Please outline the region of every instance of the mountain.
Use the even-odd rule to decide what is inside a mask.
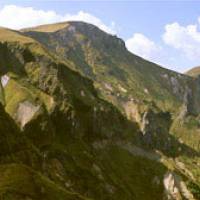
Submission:
[[[80,22],[69,22],[57,24],[47,25],[16,31],[3,28],[0,29],[0,75],[1,79],[0,90],[0,126],[1,148],[0,169],[3,175],[0,181],[0,196],[5,199],[40,199],[44,200],[87,199],[113,200],[130,199],[142,200],[181,199],[200,199],[199,142],[199,127],[198,122],[199,112],[199,80],[194,78],[165,69],[128,52],[123,41],[115,36],[107,34],[91,24]]]
[[[68,22],[63,24],[46,25],[34,28],[22,30],[25,34],[37,40],[60,59],[68,63],[72,69],[79,71],[83,75],[93,80],[96,87],[104,98],[108,99],[120,107],[125,103],[132,99],[136,99],[149,101],[156,100],[158,105],[164,109],[174,109],[175,105],[183,101],[183,97],[187,86],[187,81],[189,82],[185,76],[165,69],[143,59],[128,52],[123,41],[115,36],[109,35],[92,25],[80,22]],[[118,97],[114,95],[118,93]]]
[[[198,66],[196,67],[195,67],[186,72],[186,74],[193,77],[197,77],[200,73],[200,67]]]
[[[125,117],[132,121],[136,121],[139,125],[143,133],[143,116],[151,110],[156,115],[161,112],[170,113],[171,119],[178,118],[178,120],[173,120],[172,131],[177,137],[181,136],[185,143],[191,146],[198,148],[198,141],[199,136],[198,131],[192,131],[190,140],[185,136],[185,132],[191,132],[190,127],[191,123],[195,124],[196,118],[200,111],[200,107],[199,103],[200,97],[198,80],[195,80],[189,76],[165,69],[157,65],[132,54],[127,50],[123,41],[115,36],[107,34],[96,27],[90,24],[79,22],[69,22],[50,25],[45,25],[33,28],[22,30],[24,34],[35,39],[42,44],[53,54],[59,59],[66,63],[72,69],[77,71],[94,82],[94,86],[100,96],[117,107]],[[180,129],[179,118],[184,118],[183,122],[181,126],[182,131],[176,130]],[[186,120],[185,119],[189,114],[190,118]]]

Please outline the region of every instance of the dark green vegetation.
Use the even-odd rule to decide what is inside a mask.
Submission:
[[[5,200],[38,199],[45,200],[92,199],[105,200],[109,199],[118,200],[124,200],[199,199],[200,187],[199,152],[199,140],[200,86],[199,79],[176,73],[160,67],[130,53],[126,49],[123,41],[115,36],[108,35],[92,25],[79,22],[60,23],[23,30],[19,32],[0,28],[0,74],[1,78],[0,91],[0,170],[1,174],[0,183],[0,197]]]

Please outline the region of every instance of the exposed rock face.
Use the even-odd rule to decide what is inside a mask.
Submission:
[[[2,105],[6,105],[5,104],[4,91],[1,81],[0,84],[0,102]]]
[[[125,113],[128,119],[131,120],[135,121],[139,123],[141,121],[141,117],[140,112],[138,106],[138,104],[133,102],[134,101],[127,101],[129,102],[125,102],[123,106],[124,107]]]
[[[170,136],[169,135],[169,131],[172,121],[171,116],[169,112],[164,112],[160,110],[153,105],[149,106],[147,106],[141,102],[131,101],[124,103],[124,108],[128,119],[135,121],[138,123],[141,133],[142,137],[141,138],[144,143],[149,147],[153,146],[153,147],[166,149],[170,148],[168,140]]]
[[[164,182],[165,192],[165,196],[167,200],[180,200],[184,199],[191,200],[195,200],[193,196],[189,190],[187,188],[185,184],[182,180],[181,177],[172,172],[167,172],[164,177],[163,184]]]
[[[183,118],[189,115],[198,115],[200,112],[199,97],[200,99],[200,77],[198,78],[197,78],[192,82],[190,83],[190,87],[187,87],[186,86],[185,91],[183,98],[183,103],[182,108],[180,112],[180,118],[184,119]]]
[[[9,80],[10,79],[8,75],[5,75],[1,77],[1,82],[3,87],[5,87],[7,84]]]
[[[197,79],[196,78],[193,86],[193,90],[192,92],[194,93],[192,93],[193,99],[193,103],[192,101],[193,105],[193,109],[195,114],[198,115],[200,111],[199,99],[200,97],[200,76],[198,76]]]
[[[28,101],[25,101],[20,103],[17,111],[16,120],[20,123],[22,130],[23,128],[28,122],[32,120],[35,115],[36,115],[40,108],[40,106],[38,105],[36,106],[32,104],[32,103]]]

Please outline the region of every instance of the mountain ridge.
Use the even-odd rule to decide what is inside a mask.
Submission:
[[[79,22],[68,22],[68,27],[52,33],[44,32],[34,32],[34,28],[24,34],[37,40],[47,48],[51,52],[57,56],[60,60],[66,61],[70,64],[68,66],[94,81],[94,85],[100,96],[107,101],[113,104],[129,119],[138,122],[142,127],[142,116],[144,113],[146,108],[154,106],[154,110],[159,109],[162,111],[172,113],[174,119],[186,106],[185,114],[198,115],[200,108],[198,104],[200,96],[198,90],[199,90],[198,81],[189,76],[182,74],[160,67],[160,66],[145,60],[127,51],[125,44],[122,40],[117,38],[116,36],[110,35],[90,24]],[[48,29],[52,25],[47,25]],[[46,25],[42,27],[45,29]],[[176,132],[176,130],[171,131]],[[177,125],[172,126],[176,127]]]
[[[63,29],[52,32],[26,32],[20,32],[0,29],[0,68],[1,82],[0,97],[4,105],[0,107],[1,122],[0,129],[2,133],[8,133],[9,137],[3,137],[6,145],[4,151],[8,153],[14,138],[23,135],[25,146],[28,145],[28,152],[22,149],[19,153],[15,152],[0,158],[0,170],[5,176],[0,181],[0,195],[7,199],[40,199],[45,200],[64,199],[111,199],[115,200],[130,199],[158,200],[162,199],[175,200],[186,199],[190,200],[199,199],[200,183],[199,175],[198,122],[198,101],[199,81],[159,67],[127,52],[124,42],[115,36],[111,36],[103,32],[96,27],[80,22],[72,22],[75,29],[68,26]],[[7,131],[4,115],[9,126],[15,126],[16,131]],[[48,30],[55,30],[55,24],[53,28],[48,26]],[[190,129],[195,133],[184,133]],[[8,180],[12,175],[14,182]],[[17,145],[22,144],[16,139]]]

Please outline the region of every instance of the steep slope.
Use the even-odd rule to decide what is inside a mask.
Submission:
[[[0,153],[0,170],[1,174],[0,187],[0,194],[1,198],[6,199],[21,199],[43,199],[47,200],[54,199],[86,199],[79,195],[65,190],[61,187],[57,186],[56,184],[46,177],[42,175],[40,171],[42,158],[40,153],[29,141],[23,133],[21,133],[19,129],[12,119],[5,112],[2,105],[0,105]]]
[[[133,87],[139,101],[130,106],[142,113],[141,123],[137,124],[134,120],[128,120],[123,114],[123,103],[114,92],[113,99],[108,96],[104,89],[101,91],[98,84],[103,84],[103,79],[89,77],[82,71],[82,67],[77,62],[84,63],[77,58],[61,59],[55,55],[39,42],[23,35],[22,33],[5,29],[0,29],[0,54],[1,98],[7,115],[2,106],[2,112],[9,120],[1,122],[3,128],[0,132],[6,131],[6,137],[10,135],[8,130],[4,129],[7,121],[9,127],[14,126],[14,130],[10,137],[21,149],[24,145],[19,141],[23,138],[30,151],[27,157],[23,156],[27,150],[21,150],[21,154],[17,156],[9,163],[4,160],[0,163],[0,172],[4,175],[0,180],[2,198],[7,199],[73,199],[112,199],[116,200],[127,199],[145,200],[176,199],[199,199],[199,187],[200,183],[198,166],[193,164],[199,162],[199,154],[169,134],[169,130],[172,120],[167,108],[161,109],[159,100],[155,100],[156,104],[151,102],[144,103],[145,98],[140,95],[141,91]],[[59,26],[49,27],[47,32],[53,33],[66,25],[61,23]],[[112,79],[122,84],[116,76],[105,74],[108,80]],[[9,151],[11,145],[4,146],[4,154]],[[150,71],[155,72],[157,67],[153,66]],[[154,92],[146,96],[153,98]],[[139,68],[131,74],[139,73]],[[188,167],[194,168],[191,174]],[[160,83],[156,81],[156,86],[160,87]],[[110,71],[112,66],[106,64]],[[111,35],[105,43],[109,43]],[[153,76],[148,83],[154,81]],[[86,24],[86,30],[91,33]],[[101,38],[99,34],[94,38]],[[44,27],[36,29],[41,31]],[[7,144],[4,139],[2,144]],[[92,39],[92,35],[87,36]],[[153,91],[157,91],[156,87]]]
[[[0,170],[2,175],[0,182],[0,194],[3,199],[40,199],[48,200],[59,199],[63,200],[70,199],[81,199],[86,200],[89,198],[83,197],[75,192],[98,199],[133,199],[160,199],[164,196],[165,192],[170,193],[162,184],[162,180],[165,174],[169,170],[173,171],[173,167],[169,167],[170,163],[166,158],[165,162],[161,161],[159,155],[154,153],[146,153],[138,148],[134,149],[130,143],[126,145],[122,143],[115,144],[104,141],[93,143],[93,151],[90,146],[82,141],[77,140],[71,141],[65,146],[55,144],[51,147],[46,148],[41,152],[31,145],[24,135],[22,139],[22,135],[12,119],[5,113],[2,106],[0,106],[0,121],[1,145]],[[144,193],[144,187],[148,191]],[[194,181],[188,179],[191,183]],[[176,195],[179,194],[179,189]]]
[[[115,101],[116,97],[119,103],[119,107],[132,99],[136,99],[150,101],[148,102],[155,101],[163,109],[169,109],[174,110],[174,107],[182,103],[190,78],[180,74],[167,70],[147,61],[128,52],[123,41],[115,36],[109,35],[92,25],[80,22],[69,22],[61,24],[47,25],[39,27],[24,30],[26,35],[30,36],[42,43],[50,50],[63,60],[72,64],[70,66],[95,81],[96,87],[99,89],[103,96],[117,104]]]
[[[84,76],[89,78],[94,81],[94,85],[100,96],[107,101],[115,105],[127,119],[138,123],[141,132],[145,135],[146,132],[159,132],[160,127],[155,128],[157,123],[148,125],[148,127],[144,128],[147,121],[152,121],[147,118],[153,115],[157,118],[163,111],[166,115],[170,113],[170,117],[173,121],[171,131],[177,137],[181,137],[185,143],[197,149],[199,148],[199,135],[197,126],[194,127],[195,131],[191,134],[185,133],[190,129],[191,125],[190,121],[196,121],[200,112],[200,107],[199,103],[200,97],[198,81],[186,75],[181,74],[165,69],[128,52],[123,41],[115,36],[109,35],[99,29],[93,25],[81,22],[67,22],[58,24],[46,25],[33,28],[22,30],[24,34],[37,40],[42,44],[59,59],[66,63],[72,69],[79,72]],[[182,131],[178,130],[181,125]]]

